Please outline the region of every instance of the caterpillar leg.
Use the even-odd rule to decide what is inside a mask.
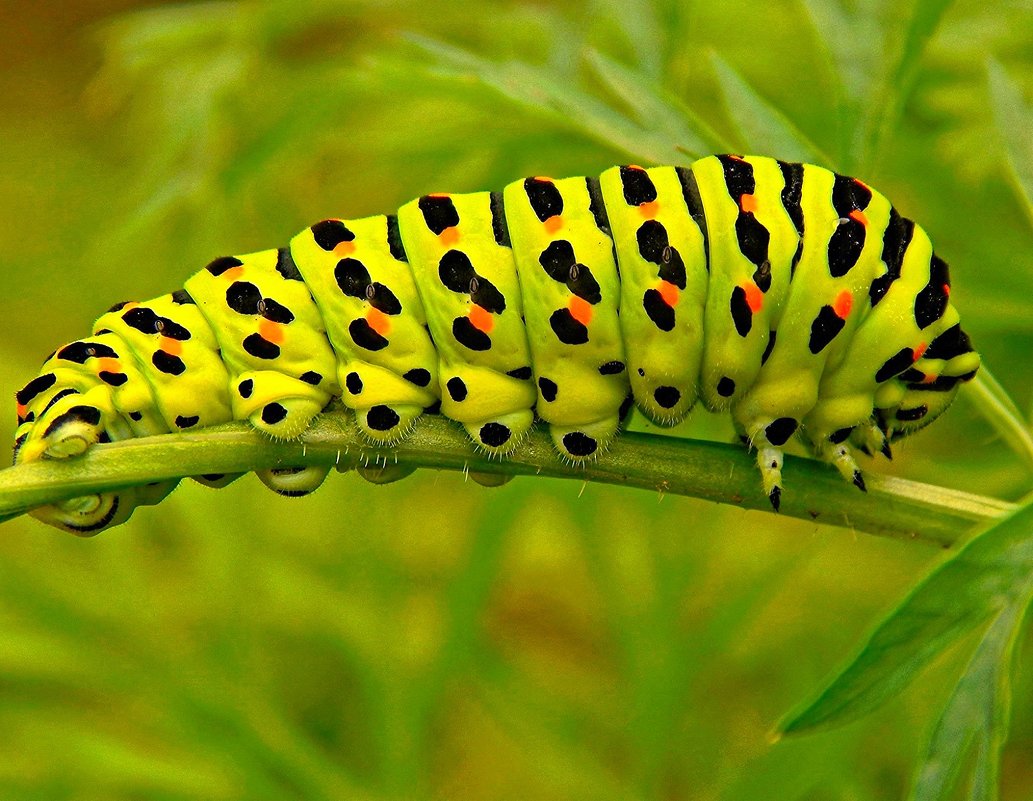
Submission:
[[[340,385],[344,387],[343,404],[354,411],[358,427],[370,442],[376,445],[391,445],[406,437],[426,408],[438,400],[436,395],[427,388],[430,372],[424,371],[417,376],[412,374],[420,371],[408,371],[409,378],[401,377],[382,367],[357,361],[351,361],[339,366]]]
[[[533,407],[538,397],[532,382],[482,366],[442,361],[439,370],[442,388],[441,413],[462,424],[473,442],[487,453],[502,456],[512,452],[535,423]]]
[[[534,422],[534,413],[529,409],[498,416],[488,420],[472,423],[464,423],[464,427],[473,441],[481,448],[490,454],[504,456],[512,453],[530,430]]]
[[[582,462],[594,457],[606,448],[619,430],[620,417],[616,415],[604,420],[571,427],[550,424],[549,429],[554,444],[560,454],[574,462]]]
[[[873,420],[869,420],[855,427],[850,437],[850,442],[857,448],[870,454],[880,453],[891,461],[893,457],[889,439]]]
[[[309,465],[292,467],[272,468],[255,472],[260,480],[269,488],[281,496],[290,497],[301,497],[309,494],[319,488],[332,468],[328,465]]]
[[[240,374],[237,378],[233,393],[234,415],[235,419],[247,419],[256,428],[272,437],[280,439],[294,439],[302,433],[329,402],[330,395],[310,384],[275,371],[251,371]]]
[[[859,466],[854,458],[847,441],[833,442],[837,437],[833,435],[812,443],[812,447],[817,457],[835,467],[844,478],[863,492],[868,492]]]
[[[416,468],[405,465],[380,465],[375,464],[371,465],[359,465],[355,468],[357,473],[367,482],[380,485],[392,483],[405,478],[415,472]]]
[[[757,448],[757,463],[761,474],[763,489],[775,511],[779,511],[782,492],[782,477],[783,453],[781,449],[769,446]]]
[[[228,474],[206,474],[191,477],[194,481],[204,486],[215,489],[219,489],[224,488],[244,475],[244,473],[232,473]]]
[[[779,511],[782,492],[782,471],[784,456],[782,448],[797,432],[799,424],[796,419],[788,417],[772,418],[747,423],[735,418],[736,428],[745,444],[757,450],[757,462],[761,475],[763,489],[774,509]]]
[[[512,480],[514,476],[509,474],[499,473],[490,473],[469,471],[469,478],[481,486],[490,488],[502,486]]]
[[[373,443],[379,445],[392,445],[405,438],[424,411],[423,406],[398,404],[378,404],[367,409],[356,409],[355,413],[358,426],[364,435]]]

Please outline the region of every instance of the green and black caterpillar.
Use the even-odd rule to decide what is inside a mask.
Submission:
[[[928,424],[949,406],[961,382],[971,379],[980,365],[952,303],[947,264],[934,254],[927,233],[864,183],[820,167],[751,156],[708,156],[687,167],[613,167],[596,178],[526,178],[498,192],[426,195],[389,214],[354,220],[326,219],[304,230],[285,248],[217,259],[186,281],[185,288],[149,301],[118,304],[98,319],[90,337],[59,348],[18,395],[15,462],[76,456],[94,444],[245,419],[274,438],[295,438],[336,398],[352,412],[370,442],[388,446],[404,438],[421,415],[434,410],[460,423],[480,449],[505,457],[540,418],[561,455],[575,462],[597,457],[614,437],[633,405],[661,426],[677,424],[699,399],[709,410],[728,410],[745,443],[756,449],[765,492],[777,510],[781,495],[782,447],[795,435],[863,491],[854,451],[890,453],[889,442]],[[165,483],[75,500],[37,510],[39,518],[82,535],[125,520],[135,506],[159,501],[175,484]],[[320,485],[329,467],[260,473],[267,485],[284,494],[303,494]],[[203,476],[198,480],[218,486],[233,477]]]

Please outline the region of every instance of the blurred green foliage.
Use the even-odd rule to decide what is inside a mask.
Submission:
[[[165,502],[97,540],[78,541],[24,519],[4,525],[0,545],[0,797],[15,799],[516,799],[866,799],[903,797],[974,638],[939,657],[902,696],[847,728],[772,743],[768,735],[784,712],[809,696],[938,556],[925,548],[703,503],[608,487],[523,479],[489,492],[452,474],[425,473],[384,488],[339,476],[310,498],[286,502],[249,477],[217,493],[188,483]],[[77,337],[113,302],[167,292],[213,256],[274,246],[317,218],[382,212],[426,191],[495,188],[526,174],[584,175],[627,160],[680,161],[722,147],[813,159],[864,178],[925,227],[952,266],[956,300],[976,345],[1022,412],[1033,406],[1033,237],[1029,215],[1029,99],[1033,94],[1033,10],[1027,0],[892,3],[779,0],[770,3],[590,2],[226,2],[135,8],[130,0],[26,6],[0,11],[0,142],[7,166],[0,174],[0,244],[6,281],[0,342],[0,386],[13,393],[54,346]],[[1029,476],[964,394],[946,418],[904,445],[886,472],[1015,499],[1029,487]],[[1002,798],[1023,800],[1033,793],[1033,678],[1027,666],[1015,676],[1011,736],[1001,763]],[[982,638],[965,676],[985,686],[1010,653],[1010,609]],[[984,725],[956,715],[939,722],[932,752],[953,727]],[[722,424],[700,412],[686,433],[720,433]],[[0,440],[13,435],[12,411],[0,419]],[[1018,643],[1020,665],[1030,663],[1028,643]]]

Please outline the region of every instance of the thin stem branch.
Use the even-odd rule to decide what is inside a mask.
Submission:
[[[1007,392],[983,364],[980,371],[971,382],[967,383],[965,390],[988,422],[994,427],[1004,441],[1025,463],[1028,469],[1033,470],[1033,437],[1022,415]]]
[[[0,522],[22,514],[36,507],[73,497],[192,475],[245,472],[268,467],[334,463],[343,471],[359,464],[382,464],[520,476],[537,475],[620,485],[769,511],[769,502],[762,492],[753,459],[739,446],[631,432],[623,433],[604,456],[584,467],[566,465],[558,458],[545,431],[535,430],[508,460],[491,459],[476,450],[460,428],[445,418],[427,415],[404,442],[392,448],[375,448],[365,441],[345,414],[322,415],[298,441],[274,442],[239,422],[191,433],[172,434],[96,446],[80,459],[38,461],[0,471]],[[860,493],[826,465],[810,459],[787,457],[784,472],[786,485],[781,514],[883,536],[922,540],[948,548],[977,526],[996,520],[1015,508],[1011,503],[968,493],[875,474],[866,475],[869,493]]]

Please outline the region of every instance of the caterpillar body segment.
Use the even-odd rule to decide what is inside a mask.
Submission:
[[[423,413],[435,410],[462,424],[478,447],[504,458],[540,418],[561,455],[574,463],[603,454],[633,404],[659,425],[675,425],[700,400],[709,410],[729,410],[736,428],[756,452],[764,489],[777,509],[782,496],[783,447],[794,436],[864,490],[855,452],[890,454],[890,442],[926,425],[942,413],[980,364],[951,302],[948,270],[923,231],[865,183],[824,169],[762,157],[726,155],[706,157],[687,167],[613,167],[596,178],[525,178],[497,192],[425,195],[389,215],[319,222],[295,236],[288,247],[217,259],[188,280],[184,289],[147,302],[116,305],[98,320],[90,337],[59,348],[17,396],[16,462],[75,457],[99,443],[246,419],[270,437],[295,438],[336,398],[352,411],[364,436],[382,446],[399,442]],[[80,534],[90,534],[126,519],[134,507],[161,500],[175,481],[72,500],[35,511],[42,520]],[[283,495],[302,495],[320,486],[328,467],[282,467],[260,472],[261,481]],[[399,479],[411,468],[373,465],[358,471],[375,484]],[[237,477],[210,474],[197,480],[218,487]]]
[[[683,420],[697,400],[697,381],[704,350],[704,313],[709,281],[706,227],[701,202],[692,172],[684,168],[662,167],[644,169],[633,166],[610,168],[599,177],[599,184],[621,272],[620,314],[622,331],[636,331],[635,336],[623,336],[628,379],[637,405],[653,422],[667,427]],[[619,372],[619,364],[607,368]]]
[[[692,167],[701,198],[708,231],[710,280],[705,310],[706,339],[701,372],[701,395],[707,408],[717,411],[732,408],[753,383],[765,359],[784,308],[799,239],[781,196],[783,181],[776,162],[759,158],[759,172],[750,160],[729,156],[703,158]]]
[[[336,375],[336,356],[325,335],[323,321],[287,249],[266,251],[216,260],[187,281],[184,288],[205,319],[218,319],[220,324],[209,328],[215,339],[228,376],[229,400],[233,419],[245,419],[270,436],[288,439],[298,436],[340,390]]]
[[[616,434],[621,420],[621,407],[631,392],[626,372],[622,332],[618,315],[620,289],[612,241],[606,232],[601,201],[584,178],[559,179],[533,177],[507,186],[503,195],[524,305],[526,326],[538,392],[537,415],[549,424],[553,441],[560,453],[575,461],[593,455]]]
[[[426,318],[396,225],[396,218],[381,215],[353,221],[325,220],[298,234],[291,242],[290,251],[324,324],[336,358],[338,383],[344,405],[354,411],[361,430],[373,441],[388,445],[402,439],[425,408],[439,402],[437,354],[426,325]]]
[[[463,424],[473,440],[488,452],[509,454],[532,427],[537,396],[532,378],[531,356],[524,325],[524,313],[516,264],[502,207],[502,195],[481,192],[462,195],[428,195],[404,205],[398,212],[398,231],[406,245],[409,262],[427,317],[428,326],[437,351],[441,413]]]

